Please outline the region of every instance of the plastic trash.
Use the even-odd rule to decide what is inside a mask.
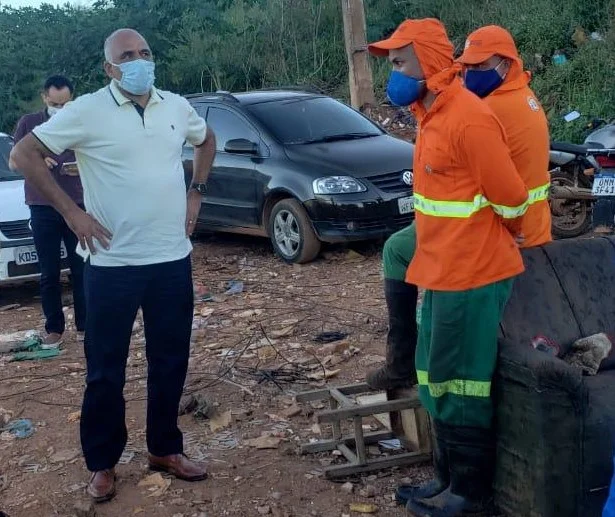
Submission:
[[[315,342],[322,343],[330,343],[343,340],[349,335],[343,332],[338,332],[334,331],[332,332],[323,332],[317,335],[314,339]]]
[[[4,427],[0,429],[0,431],[9,433],[13,435],[19,439],[24,439],[29,437],[33,435],[34,431],[34,426],[31,420],[27,419],[18,419],[10,422]]]
[[[400,440],[398,439],[389,439],[387,440],[382,440],[378,442],[378,444],[382,449],[387,450],[400,450],[402,449],[402,445]]]
[[[552,61],[554,65],[558,66],[562,66],[566,64],[567,60],[566,56],[562,53],[558,51],[552,57]]]
[[[223,294],[228,295],[233,295],[242,293],[244,290],[244,283],[240,281],[232,280],[227,283],[227,291]]]

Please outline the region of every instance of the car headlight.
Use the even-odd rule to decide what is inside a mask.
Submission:
[[[313,181],[313,188],[314,194],[334,194],[357,193],[364,192],[367,190],[366,186],[356,179],[348,176],[331,176],[317,179]]]

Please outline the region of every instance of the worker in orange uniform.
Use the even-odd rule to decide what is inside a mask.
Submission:
[[[523,64],[511,34],[501,27],[489,26],[474,31],[467,39],[464,53],[458,61],[463,63],[466,87],[485,100],[504,128],[512,159],[529,192],[530,207],[523,219],[521,248],[541,245],[551,241],[551,215],[548,199],[550,180],[548,169],[549,153],[549,134],[547,118],[535,95],[528,85],[531,77],[530,72],[523,72]],[[389,318],[389,332],[387,340],[387,362],[383,367],[368,373],[366,381],[372,388],[382,390],[413,386],[417,382],[414,364],[417,337],[416,312],[417,287],[404,282],[406,271],[414,254],[416,237],[415,227],[411,225],[397,232],[387,239],[383,251],[384,288]],[[405,499],[403,486],[397,498]]]
[[[436,441],[434,460],[437,477],[425,485],[414,487],[406,506],[415,516],[452,517],[482,512],[489,506],[494,462],[493,410],[491,398],[491,383],[496,364],[498,326],[515,277],[524,270],[516,240],[522,237],[521,218],[528,208],[528,192],[512,161],[503,128],[490,108],[464,87],[453,61],[453,47],[441,22],[435,19],[405,20],[388,39],[369,45],[370,53],[388,58],[393,67],[387,88],[389,99],[398,106],[410,106],[419,123],[414,162],[416,249],[405,278],[406,282],[426,289],[422,310],[416,357],[419,396],[434,422]]]
[[[551,214],[547,196],[550,186],[549,163],[549,132],[547,118],[533,91],[528,87],[532,73],[523,70],[523,64],[511,34],[500,26],[485,26],[468,35],[463,54],[458,60],[464,67],[464,81],[467,88],[483,99],[493,111],[504,128],[513,161],[529,192],[529,208],[522,222],[523,247],[530,247],[544,244],[551,241]]]

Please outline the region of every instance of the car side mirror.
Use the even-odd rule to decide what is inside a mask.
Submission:
[[[225,152],[229,153],[242,154],[249,154],[254,155],[258,153],[258,144],[246,139],[241,138],[237,139],[234,139],[227,141],[224,148]]]

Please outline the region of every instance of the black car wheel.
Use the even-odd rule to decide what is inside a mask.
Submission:
[[[314,231],[310,220],[305,210],[296,199],[283,199],[274,206],[269,219],[269,233],[275,252],[285,261],[289,263],[303,263],[310,262],[318,256],[321,248],[321,244]]]

